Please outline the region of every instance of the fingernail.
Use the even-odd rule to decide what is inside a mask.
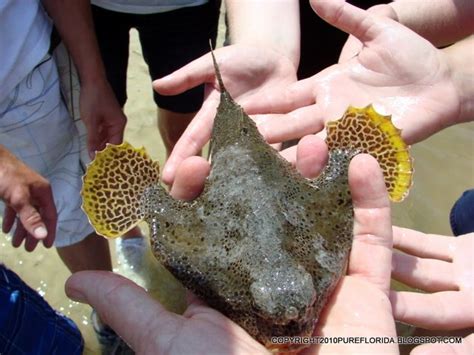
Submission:
[[[87,303],[87,300],[84,294],[78,290],[74,288],[68,288],[67,291],[67,296],[73,300],[79,302],[83,303]]]
[[[45,227],[42,226],[37,228],[34,231],[34,236],[39,239],[43,239],[47,237],[47,231]]]

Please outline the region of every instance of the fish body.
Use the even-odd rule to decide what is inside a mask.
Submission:
[[[329,163],[317,179],[306,179],[264,141],[255,124],[225,90],[216,63],[216,73],[221,86],[221,101],[217,111],[211,141],[211,171],[200,196],[189,202],[174,200],[158,182],[159,167],[142,150],[136,150],[127,143],[109,147],[98,153],[84,180],[84,207],[98,233],[113,237],[119,235],[145,219],[150,227],[151,242],[153,254],[176,278],[210,305],[240,325],[256,339],[271,349],[277,346],[270,341],[273,336],[311,336],[322,309],[345,271],[353,236],[353,208],[348,183],[348,166],[352,157],[361,152],[370,152],[376,156],[385,172],[386,182],[394,200],[402,199],[411,184],[411,160],[406,147],[388,118],[378,115],[371,106],[363,109],[349,108],[342,119],[328,125]],[[107,189],[113,183],[116,189]]]

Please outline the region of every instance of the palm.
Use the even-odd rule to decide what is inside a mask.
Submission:
[[[143,339],[140,343],[143,348],[134,348],[137,353],[152,354],[228,354],[232,353],[239,354],[252,354],[267,353],[264,347],[256,341],[241,328],[220,313],[206,306],[197,302],[190,305],[182,317],[175,317],[179,319],[177,326],[167,330],[173,334],[162,333],[163,337],[157,336],[152,332],[148,332],[147,339]],[[206,341],[206,339],[213,339],[213,342]]]
[[[379,19],[370,36],[370,40],[364,41],[364,46],[359,55],[344,63],[334,65],[314,77],[315,93],[323,118],[332,119],[340,116],[348,105],[363,106],[373,103],[392,115],[397,125],[404,130],[404,135],[409,143],[419,141],[433,132],[417,129],[420,124],[429,121],[433,121],[433,116],[444,117],[454,117],[459,106],[455,101],[456,97],[454,86],[450,82],[449,72],[444,55],[429,43],[411,31],[389,19]]]
[[[381,336],[392,337],[396,336],[391,306],[387,295],[368,281],[358,276],[347,276],[343,278],[322,315],[315,332],[315,335],[333,339],[337,337],[364,337]],[[327,344],[315,345],[305,351],[304,354],[341,354],[346,353],[350,354],[357,353],[382,353],[397,352],[397,345],[386,345],[374,350],[374,345],[354,344],[340,344]]]
[[[210,54],[205,55],[170,75],[164,80],[158,80],[154,82],[154,88],[163,95],[173,95],[184,91],[203,83],[207,83],[206,92],[207,96],[202,107],[177,143],[164,168],[162,177],[164,182],[169,184],[173,182],[176,169],[185,158],[197,154],[210,138],[213,121],[220,97],[219,87],[215,78],[214,68]],[[235,100],[238,102],[257,95],[269,88],[283,88],[296,81],[296,69],[290,60],[277,52],[268,49],[237,45],[217,49],[215,53],[226,88]]]
[[[403,129],[403,136],[408,143],[413,143],[423,139],[444,127],[455,122],[460,110],[460,103],[448,69],[447,57],[420,36],[398,23],[388,18],[375,16],[343,2],[322,2],[312,2],[321,17],[333,25],[356,37],[363,43],[363,48],[358,55],[342,63],[336,64],[310,78],[294,84],[285,90],[273,89],[248,101],[246,108],[253,114],[268,114],[257,118],[262,132],[270,143],[296,138],[322,130],[326,121],[335,119],[341,116],[349,105],[362,107],[373,103],[385,113],[392,115],[396,125]]]

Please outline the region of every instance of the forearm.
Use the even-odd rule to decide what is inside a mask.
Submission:
[[[436,47],[446,46],[462,39],[468,36],[474,32],[474,0],[469,0],[396,0],[389,5],[395,10],[398,21],[416,32],[433,43]]]
[[[94,27],[90,7],[90,2],[87,0],[42,0],[45,8],[52,19],[60,35],[71,55],[78,71],[82,85],[83,84],[93,83],[99,80],[106,80],[104,68],[94,31]]]
[[[474,61],[474,35],[471,36],[443,50],[443,52],[447,55],[448,61],[450,67],[452,80],[456,88],[459,97],[460,107],[459,122],[465,122],[474,120],[474,67],[472,64]]]
[[[226,0],[226,4],[229,24],[231,43],[236,44],[246,44],[263,47],[269,47],[288,57],[293,63],[297,67],[299,63],[300,43],[299,4],[297,0]]]

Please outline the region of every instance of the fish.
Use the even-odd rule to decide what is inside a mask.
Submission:
[[[152,253],[184,286],[246,330],[251,336],[271,350],[281,352],[297,350],[303,345],[272,343],[271,338],[277,336],[311,336],[324,307],[345,271],[353,237],[354,212],[348,182],[348,166],[354,155],[367,152],[377,159],[384,173],[385,182],[391,201],[401,201],[407,194],[412,182],[413,165],[409,150],[390,117],[378,114],[372,105],[362,108],[349,107],[341,119],[326,123],[329,163],[316,179],[308,179],[302,176],[265,141],[254,122],[234,100],[225,88],[215,56],[211,53],[221,93],[220,101],[214,121],[210,146],[211,169],[201,194],[192,201],[175,200],[160,183],[159,165],[149,157],[144,148],[135,148],[127,142],[117,145],[107,145],[89,166],[83,180],[83,207],[97,233],[112,238],[120,236],[143,220],[149,223]]]

